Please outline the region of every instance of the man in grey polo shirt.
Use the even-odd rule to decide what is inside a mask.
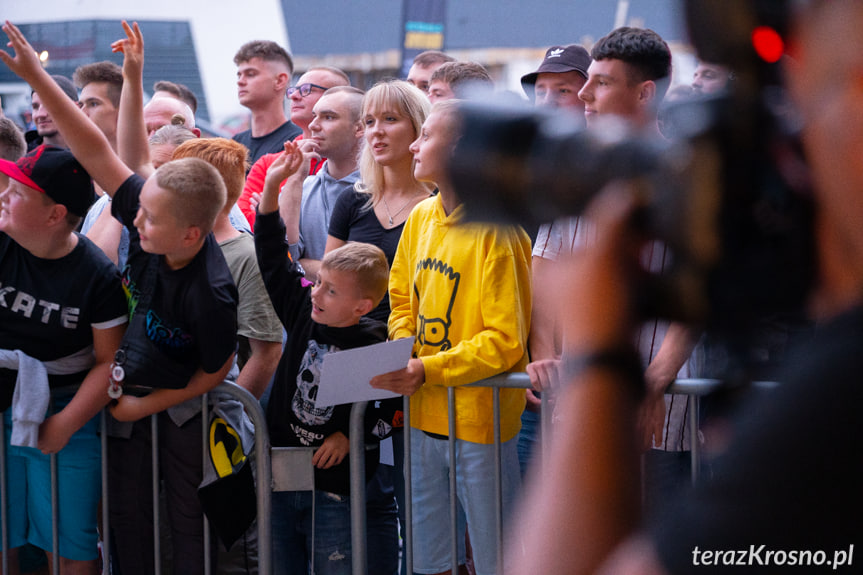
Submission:
[[[304,154],[309,156],[326,157],[326,161],[316,175],[302,178],[302,174],[308,174],[308,169],[301,169],[286,181],[279,199],[281,216],[286,225],[286,231],[291,257],[302,265],[309,279],[316,278],[318,269],[325,250],[330,218],[338,196],[346,190],[351,189],[360,176],[357,167],[358,152],[363,136],[363,128],[360,119],[363,91],[350,86],[337,86],[326,91],[314,106],[313,118],[309,126],[311,137],[299,143]]]

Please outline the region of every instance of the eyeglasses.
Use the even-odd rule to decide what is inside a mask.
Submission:
[[[310,83],[305,83],[300,85],[288,87],[286,92],[288,97],[291,97],[293,93],[298,92],[301,97],[305,97],[309,95],[314,87],[323,91],[326,91],[328,88],[316,84]]]

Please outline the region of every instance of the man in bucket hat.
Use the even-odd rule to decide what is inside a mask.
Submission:
[[[565,46],[553,46],[548,49],[542,62],[536,71],[522,77],[521,84],[526,94],[538,106],[572,108],[579,116],[583,116],[584,104],[578,97],[578,93],[587,80],[587,70],[591,62],[591,58],[586,49],[579,45],[572,44]]]
[[[74,231],[95,197],[90,177],[68,150],[43,144],[15,162],[0,159],[0,172],[8,182],[0,195],[0,408],[4,413],[9,512],[6,553],[26,543],[60,554],[63,573],[95,573],[98,554],[97,511],[101,485],[100,441],[95,417],[107,402],[109,366],[124,333],[127,311],[118,271],[97,246]],[[59,549],[52,549],[51,526],[50,455],[57,453],[60,531]],[[54,408],[49,411],[51,388],[63,388],[53,392]]]

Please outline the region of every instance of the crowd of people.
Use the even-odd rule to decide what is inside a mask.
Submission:
[[[783,386],[762,404],[746,401],[749,417],[736,423],[703,491],[688,494],[690,457],[689,396],[665,393],[674,379],[724,375],[707,372],[701,327],[639,316],[631,280],[635,269],[660,275],[674,261],[668,245],[633,231],[634,197],[625,186],[610,186],[586,214],[543,224],[532,239],[521,227],[470,222],[448,168],[464,129],[462,102],[494,91],[493,78],[483,66],[433,51],[418,55],[405,80],[384,80],[363,92],[338,68],[314,66],[295,79],[291,55],[274,41],[250,41],[236,52],[238,99],[251,113],[250,128],[232,138],[202,138],[195,126],[196,96],[180,84],[161,80],[144,103],[144,36],[137,24],[122,23],[124,36],[113,44],[124,65],[101,62],[79,67],[73,81],[46,73],[25,36],[9,21],[3,27],[11,47],[0,59],[30,86],[36,133],[27,138],[9,118],[0,118],[0,390],[6,432],[8,524],[3,557],[18,569],[18,550],[34,547],[60,556],[61,574],[95,574],[99,568],[101,461],[96,415],[107,405],[110,415],[107,467],[112,573],[154,573],[151,415],[155,415],[173,573],[203,574],[206,548],[217,571],[230,573],[232,559],[205,541],[201,396],[230,380],[262,401],[272,446],[313,448],[314,490],[272,494],[273,572],[284,575],[351,573],[350,405],[315,405],[325,356],[389,340],[415,338],[407,366],[372,378],[370,386],[410,397],[410,445],[405,445],[401,397],[369,403],[365,416],[368,572],[377,575],[405,574],[405,449],[410,451],[414,573],[447,574],[453,566],[449,513],[455,505],[458,570],[482,575],[499,572],[498,505],[508,530],[505,569],[507,573],[690,572],[694,565],[728,567],[711,561],[718,553],[767,544],[775,551],[823,551],[850,564],[860,531],[859,470],[847,460],[860,447],[852,410],[860,405],[856,373],[861,273],[850,258],[863,248],[854,156],[860,145],[857,43],[863,10],[857,1],[811,2],[805,9],[788,82],[805,124],[804,140],[817,191],[819,263],[817,351],[782,375]],[[663,143],[675,137],[662,101],[728,93],[736,79],[730,67],[701,61],[690,86],[671,86],[672,51],[652,30],[621,26],[586,48],[578,44],[550,46],[535,71],[520,79],[528,102],[600,131],[609,118],[623,119],[642,137]],[[533,389],[500,389],[500,452],[496,450],[492,389],[467,385],[507,371],[528,371]],[[541,393],[555,396],[553,437],[539,465]],[[51,543],[50,461],[56,453],[59,477],[59,549]],[[226,548],[254,533],[251,517],[228,542]],[[499,457],[502,471],[500,501],[492,471]],[[449,501],[449,474],[457,478],[457,501]],[[455,426],[448,416],[449,391],[454,390]],[[803,497],[813,485],[826,504]],[[640,523],[640,511],[661,521]]]

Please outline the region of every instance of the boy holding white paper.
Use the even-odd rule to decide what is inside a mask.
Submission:
[[[311,492],[278,492],[273,494],[273,564],[277,573],[307,573],[313,534],[315,573],[351,573],[348,437],[350,404],[318,408],[315,402],[324,355],[335,351],[369,345],[386,340],[386,325],[363,316],[380,302],[387,290],[389,269],[385,255],[378,247],[369,244],[350,243],[327,254],[322,261],[316,284],[308,283],[299,267],[290,260],[285,242],[285,227],[278,213],[278,188],[281,181],[299,171],[305,160],[295,143],[287,142],[283,153],[268,170],[255,224],[256,253],[263,278],[274,307],[288,333],[287,344],[276,372],[266,414],[273,446],[318,447],[312,461],[315,466],[314,504]],[[379,457],[377,448],[366,452],[367,477],[374,473]]]

